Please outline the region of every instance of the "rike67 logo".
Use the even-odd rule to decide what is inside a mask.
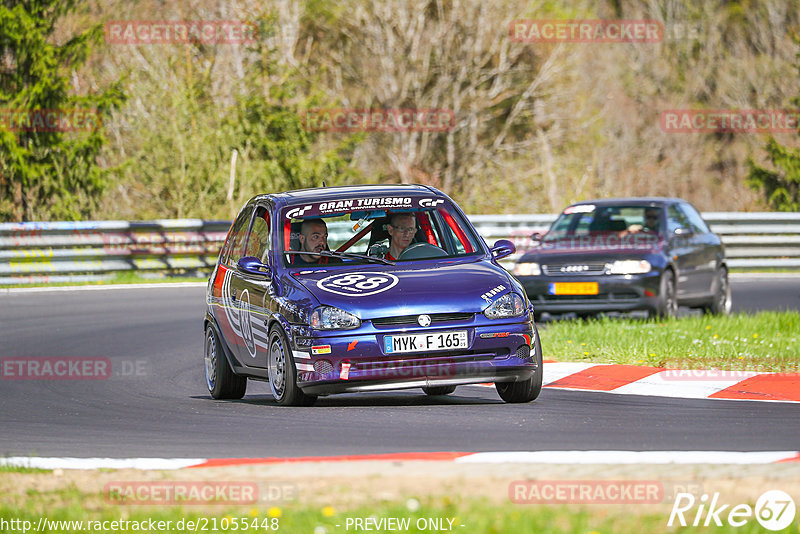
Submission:
[[[782,530],[789,526],[795,518],[796,508],[794,501],[786,492],[779,490],[770,490],[762,494],[757,500],[754,508],[746,504],[733,505],[720,503],[720,493],[714,493],[710,500],[708,494],[703,494],[698,501],[692,493],[678,493],[666,526],[674,526],[676,519],[680,526],[687,526],[687,515],[692,526],[723,526],[725,522],[734,527],[743,526],[754,517],[763,528],[772,531]],[[696,504],[697,508],[694,514],[690,513]]]

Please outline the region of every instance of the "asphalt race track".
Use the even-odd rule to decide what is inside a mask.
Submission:
[[[798,450],[800,404],[739,401],[689,400],[545,389],[537,401],[527,405],[504,405],[493,388],[465,386],[448,398],[427,398],[420,390],[326,397],[311,408],[280,408],[273,401],[266,384],[251,382],[243,401],[213,401],[205,390],[202,366],[204,287],[166,287],[154,289],[127,289],[0,293],[0,359],[19,357],[97,357],[111,360],[111,377],[99,380],[0,380],[0,455],[144,457],[249,457],[339,455],[423,451],[568,450],[587,449],[656,450]],[[734,310],[800,309],[800,277],[765,276],[732,279]]]

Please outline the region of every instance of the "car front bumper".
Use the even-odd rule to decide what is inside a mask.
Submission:
[[[349,392],[386,390],[526,380],[539,370],[534,343],[540,343],[530,316],[525,316],[522,322],[502,322],[469,326],[441,325],[419,328],[394,329],[355,334],[316,335],[296,343],[293,352],[298,372],[298,385],[305,393],[319,395]],[[457,330],[467,330],[468,348],[442,351],[387,354],[384,349],[384,338],[388,335],[448,332]],[[306,345],[310,340],[314,350]]]
[[[593,312],[649,310],[657,309],[660,287],[661,271],[654,270],[645,274],[626,275],[558,276],[521,276],[517,277],[524,288],[537,314],[544,312],[554,313],[585,312],[589,313]],[[595,282],[598,289],[597,294],[587,295],[551,294],[552,283]]]

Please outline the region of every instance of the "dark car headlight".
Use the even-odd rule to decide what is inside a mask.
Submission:
[[[533,262],[524,262],[520,263],[515,263],[513,270],[513,274],[516,276],[537,276],[541,275],[541,269],[539,263]]]
[[[361,324],[361,320],[354,315],[339,308],[328,306],[319,306],[312,312],[309,323],[311,327],[318,330],[344,330],[358,328]]]
[[[484,315],[490,319],[496,319],[522,316],[526,312],[524,300],[515,293],[507,293],[499,298],[494,302],[484,311]]]
[[[651,264],[646,260],[618,260],[611,263],[606,264],[606,272],[609,274],[644,274],[650,272],[652,268]]]

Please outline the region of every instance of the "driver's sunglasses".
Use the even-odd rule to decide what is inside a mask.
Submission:
[[[406,227],[391,225],[394,228],[399,232],[403,233],[408,234],[415,232],[417,230],[416,227]]]

